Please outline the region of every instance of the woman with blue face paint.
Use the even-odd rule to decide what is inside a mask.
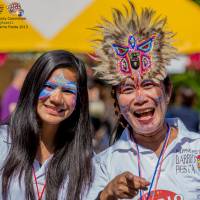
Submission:
[[[37,60],[29,72],[24,82],[16,109],[7,125],[0,126],[0,149],[1,153],[0,164],[0,178],[1,182],[0,193],[0,199],[7,200],[14,200],[18,199],[23,200],[40,200],[44,199],[51,200],[81,200],[87,192],[92,179],[91,172],[92,138],[90,128],[88,106],[87,79],[84,64],[70,52],[59,50],[57,51],[51,51],[44,54]]]
[[[112,86],[112,95],[114,99],[115,112],[118,117],[116,129],[112,136],[111,141],[112,146],[101,153],[94,158],[94,181],[87,197],[90,200],[112,200],[123,199],[146,200],[180,200],[199,199],[200,192],[199,188],[200,174],[199,160],[200,156],[200,135],[187,130],[181,121],[177,119],[165,119],[165,115],[171,94],[172,86],[166,72],[166,66],[175,54],[175,50],[171,44],[171,40],[173,33],[165,30],[166,19],[159,19],[152,21],[154,13],[151,9],[143,9],[141,15],[138,16],[132,3],[129,1],[131,9],[126,8],[126,16],[116,9],[113,10],[113,21],[104,20],[103,24],[97,26],[104,39],[96,41],[100,43],[96,50],[98,64],[94,68],[97,77],[103,80]]]

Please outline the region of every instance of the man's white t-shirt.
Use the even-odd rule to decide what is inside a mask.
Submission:
[[[178,133],[177,137],[167,148],[165,152],[161,169],[161,172],[156,190],[154,195],[154,200],[200,200],[200,134],[188,131],[180,120],[176,119],[168,119],[167,121],[169,125],[178,128]],[[113,178],[122,173],[128,171],[135,175],[139,176],[138,173],[138,168],[137,151],[136,146],[130,138],[128,129],[126,128],[117,142],[103,152],[95,156],[94,161],[94,171],[95,175],[92,187],[86,199],[89,200],[95,200],[98,195]],[[151,150],[147,149],[139,145],[139,149],[141,168],[142,175],[147,181],[151,182],[152,178],[158,159],[155,153]],[[147,197],[148,190],[143,192],[143,200],[146,195]],[[140,200],[140,192],[138,195],[133,200]],[[153,198],[148,199],[152,200]]]

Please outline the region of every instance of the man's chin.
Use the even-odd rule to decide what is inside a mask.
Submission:
[[[152,124],[141,125],[133,127],[134,133],[148,137],[150,137],[154,136],[160,132],[162,125],[162,123],[152,123],[154,124],[150,123]]]
[[[141,125],[133,127],[134,133],[145,136],[150,137],[156,135],[159,129],[159,125],[152,125],[152,123],[150,124]]]
[[[136,132],[134,133],[145,137],[152,137],[156,135],[158,133],[156,132],[148,132],[150,131],[146,132],[142,131],[144,132]]]

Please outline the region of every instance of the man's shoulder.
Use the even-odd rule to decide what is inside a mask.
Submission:
[[[114,148],[115,150],[115,144],[109,147],[103,151],[99,153],[94,156],[94,161],[97,163],[103,163],[108,161],[112,154],[113,150]]]
[[[120,154],[121,150],[124,151],[129,151],[131,149],[131,145],[130,142],[128,129],[124,129],[124,130],[120,138],[112,145],[103,151],[96,155],[95,156],[95,161],[98,162],[107,162],[112,158],[115,153]]]
[[[181,120],[178,120],[178,134],[179,134],[178,136],[179,140],[184,141],[184,143],[189,143],[193,145],[197,145],[197,144],[199,145],[195,147],[199,148],[200,142],[200,133],[194,132],[187,129]]]
[[[191,131],[187,130],[189,131],[187,131],[183,134],[186,136],[188,135],[188,138],[192,140],[194,142],[199,144],[200,145],[200,133],[195,132]],[[198,146],[199,149],[200,147],[200,146]]]

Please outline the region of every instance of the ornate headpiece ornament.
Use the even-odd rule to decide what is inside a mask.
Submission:
[[[129,1],[131,9],[130,13],[125,6],[126,12],[125,17],[119,10],[115,9],[113,11],[113,23],[103,18],[103,24],[97,26],[95,30],[102,34],[103,38],[100,40],[96,40],[97,48],[96,52],[98,64],[94,68],[96,76],[111,85],[117,85],[126,78],[130,77],[134,79],[151,79],[158,82],[164,79],[167,74],[165,66],[169,63],[172,58],[175,58],[176,50],[171,44],[174,33],[163,30],[166,23],[166,18],[152,21],[152,19],[155,13],[153,10],[147,8],[143,9],[140,17],[136,12],[134,5]]]

